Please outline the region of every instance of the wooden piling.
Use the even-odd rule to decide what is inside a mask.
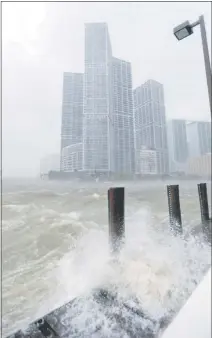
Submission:
[[[207,191],[207,187],[206,183],[202,183],[198,184],[198,190],[200,206],[201,218],[202,223],[209,221],[209,213],[208,200]]]
[[[203,232],[206,236],[209,242],[211,243],[211,221],[209,215],[208,197],[207,194],[207,187],[206,183],[202,183],[198,184],[198,190],[200,207],[201,217],[202,228]]]
[[[170,226],[171,230],[175,232],[176,233],[182,233],[183,231],[182,225],[181,210],[180,206],[179,189],[179,185],[168,185],[167,188],[168,203],[169,211],[169,216]]]
[[[110,188],[108,191],[108,207],[109,229],[109,237],[110,247],[112,252],[116,252],[120,250],[122,242],[123,242],[125,234],[124,212],[124,188],[122,187],[119,187],[115,188]]]

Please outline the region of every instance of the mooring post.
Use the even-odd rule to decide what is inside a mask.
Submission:
[[[201,218],[201,220],[203,224],[208,221],[209,221],[209,213],[208,200],[207,191],[207,187],[206,183],[202,183],[198,184],[198,190],[200,206]]]
[[[169,211],[169,217],[171,230],[172,230],[177,233],[182,233],[183,231],[182,227],[181,210],[180,206],[179,189],[179,185],[168,185],[167,188],[168,203]]]
[[[109,229],[109,239],[111,250],[112,252],[116,252],[120,250],[124,237],[125,233],[124,214],[124,188],[122,187],[118,187],[116,188],[110,188],[108,191],[108,207]]]
[[[198,184],[198,190],[200,206],[201,217],[202,227],[203,232],[206,236],[207,240],[211,243],[211,221],[209,215],[208,197],[207,194],[207,187],[206,183],[202,183]]]

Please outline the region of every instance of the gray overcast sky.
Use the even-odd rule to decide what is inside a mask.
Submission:
[[[112,45],[113,55],[132,62],[133,88],[151,78],[164,84],[166,112],[167,118],[179,118],[205,120],[209,120],[209,108],[199,28],[195,27],[195,34],[180,42],[175,39],[172,32],[174,26],[186,20],[196,21],[199,15],[204,14],[209,43],[211,39],[211,2],[164,3],[34,3],[4,3],[2,5],[3,24],[3,86],[2,90],[3,108],[2,116],[3,124],[3,158],[3,175],[8,176],[33,176],[39,174],[40,159],[47,154],[59,152],[60,144],[61,111],[62,99],[62,80],[64,71],[83,72],[84,68],[84,22],[107,22]]]

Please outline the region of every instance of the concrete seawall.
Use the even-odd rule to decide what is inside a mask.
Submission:
[[[163,338],[211,338],[211,267],[208,272],[181,310],[165,332],[162,337]]]

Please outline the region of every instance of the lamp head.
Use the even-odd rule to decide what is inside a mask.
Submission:
[[[188,22],[190,21],[185,21],[185,22],[178,26],[174,28],[173,33],[174,31],[174,34],[178,40],[181,40],[185,38],[193,33],[193,29],[190,23]]]

